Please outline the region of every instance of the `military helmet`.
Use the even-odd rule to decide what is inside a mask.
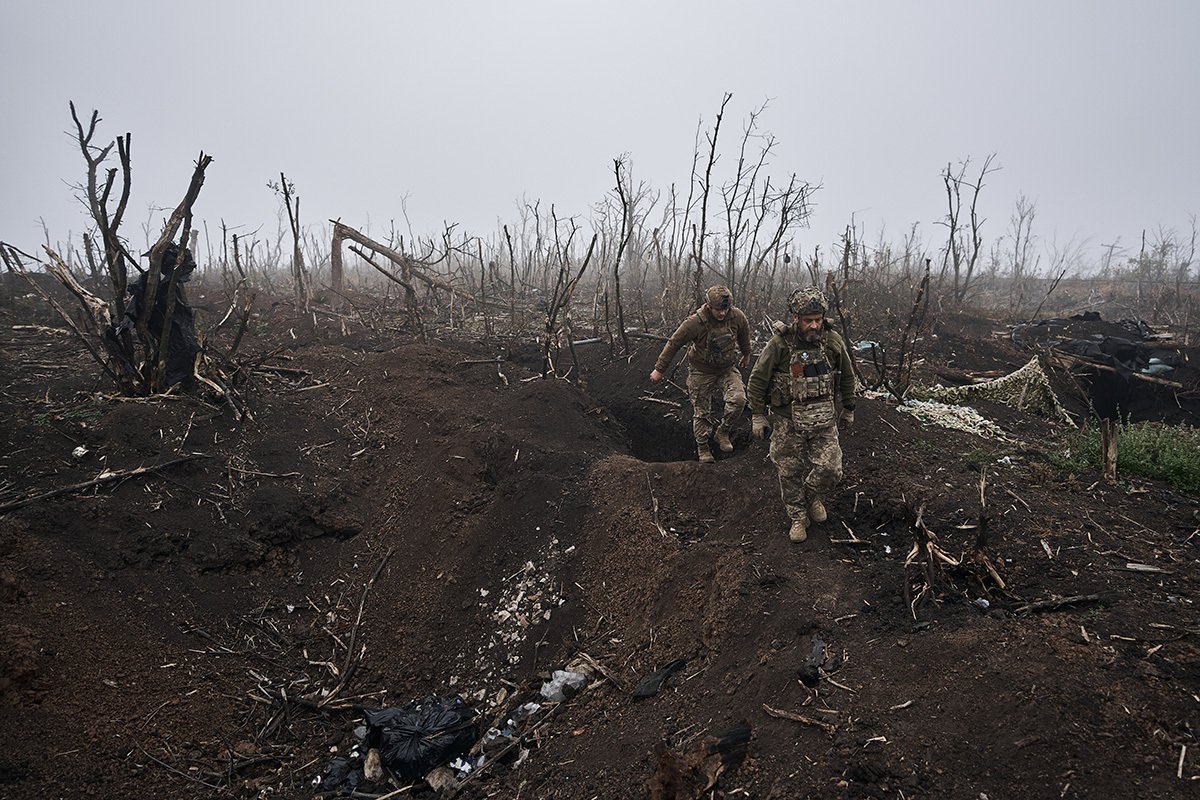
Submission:
[[[732,293],[725,285],[716,285],[707,289],[706,294],[706,301],[710,308],[717,310],[728,309],[732,306]]]
[[[799,287],[790,294],[788,300],[788,308],[791,313],[800,316],[820,314],[824,315],[830,309],[825,295],[818,289],[814,287]]]

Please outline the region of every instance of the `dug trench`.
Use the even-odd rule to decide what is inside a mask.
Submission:
[[[497,764],[459,789],[462,797],[693,797],[708,780],[677,768],[708,736],[745,724],[750,731],[744,757],[724,767],[705,797],[1090,797],[1121,784],[1137,797],[1179,797],[1176,761],[1196,731],[1197,649],[1195,502],[1152,484],[1129,490],[1057,471],[1035,445],[1050,436],[1046,422],[1009,412],[1004,440],[924,426],[882,400],[863,400],[843,443],[847,477],[806,544],[792,545],[765,443],[751,442],[745,421],[735,433],[735,452],[709,466],[695,462],[686,397],[646,380],[656,347],[614,360],[598,348],[586,354],[580,383],[540,379],[518,362],[487,363],[480,345],[393,343],[386,348],[313,341],[290,350],[287,375],[262,373],[249,396],[253,419],[239,423],[192,400],[94,404],[90,368],[64,344],[5,346],[5,478],[30,493],[190,452],[205,456],[159,473],[43,500],[0,516],[0,692],[0,796],[309,797],[330,759],[353,748],[360,706],[399,705],[428,694],[461,694],[487,718],[536,693],[548,675],[584,652],[605,671],[540,729],[521,765]],[[948,569],[915,612],[905,599],[915,509],[952,558],[972,550],[983,476],[988,552],[1006,588],[967,568]],[[686,662],[653,697],[635,701],[629,689],[647,674],[679,659]],[[48,387],[17,367],[32,354],[64,364]],[[1097,601],[1021,612],[1039,599],[1095,595]],[[799,679],[819,641],[826,656],[813,688]],[[330,709],[296,701],[334,694]]]

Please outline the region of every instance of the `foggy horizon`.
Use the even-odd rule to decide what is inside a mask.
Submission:
[[[23,33],[0,56],[9,121],[2,132],[6,188],[0,207],[0,238],[33,253],[43,240],[42,218],[56,243],[93,226],[70,186],[86,177],[67,104],[73,100],[82,122],[99,110],[98,144],[132,132],[132,194],[122,233],[139,247],[183,196],[200,150],[214,158],[195,209],[195,227],[218,246],[222,220],[234,232],[273,236],[283,201],[266,185],[284,172],[302,200],[302,225],[315,231],[332,217],[363,230],[439,235],[446,223],[487,240],[518,220],[522,203],[538,202],[588,226],[591,207],[613,189],[612,159],[627,155],[634,183],[686,195],[698,129],[702,170],[710,132],[725,92],[733,93],[720,132],[718,182],[729,177],[748,115],[765,105],[757,126],[778,141],[765,173],[819,185],[808,227],[795,238],[795,252],[828,254],[852,220],[867,243],[898,241],[914,225],[932,253],[945,241],[946,198],[940,170],[969,158],[968,178],[994,153],[994,167],[979,197],[986,249],[1006,234],[1014,205],[1022,195],[1034,204],[1039,252],[1074,246],[1089,269],[1108,245],[1128,257],[1161,229],[1188,238],[1199,206],[1200,160],[1195,142],[1200,59],[1189,41],[1200,20],[1200,5],[1184,2],[1147,3],[821,4],[616,3],[570,8],[543,2],[435,7],[365,1],[334,10],[316,2],[211,3],[199,15],[174,5],[124,0],[102,6],[10,1],[0,13],[8,29]],[[708,215],[720,216],[715,196]]]

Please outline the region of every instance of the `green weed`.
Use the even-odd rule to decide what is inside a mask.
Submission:
[[[1117,475],[1163,479],[1176,489],[1192,492],[1200,492],[1200,430],[1189,425],[1169,426],[1160,423],[1146,422],[1121,426],[1118,437],[1117,458]],[[1101,433],[1098,429],[1088,427],[1070,436],[1061,451],[1052,454],[1052,458],[1058,466],[1073,471],[1102,469]]]

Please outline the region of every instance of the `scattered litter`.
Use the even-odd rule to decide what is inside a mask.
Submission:
[[[450,769],[455,770],[460,778],[469,773],[476,768],[477,763],[462,757],[455,759],[448,765]]]
[[[543,697],[552,702],[561,702],[573,696],[587,684],[588,676],[579,672],[573,672],[562,670],[555,670],[551,680],[542,685],[540,692]]]
[[[83,445],[79,445],[72,450],[72,456],[76,459],[80,459],[87,455],[89,451],[87,447]]]
[[[532,702],[528,702],[520,706],[514,713],[510,721],[515,724],[536,713],[541,709],[541,704]]]
[[[986,609],[990,608],[990,602],[985,598],[980,597],[975,599],[972,603],[981,609]]]
[[[348,793],[353,792],[363,780],[362,772],[357,769],[350,759],[338,757],[330,761],[323,774],[315,776],[313,780],[313,785],[326,792],[338,791]]]

